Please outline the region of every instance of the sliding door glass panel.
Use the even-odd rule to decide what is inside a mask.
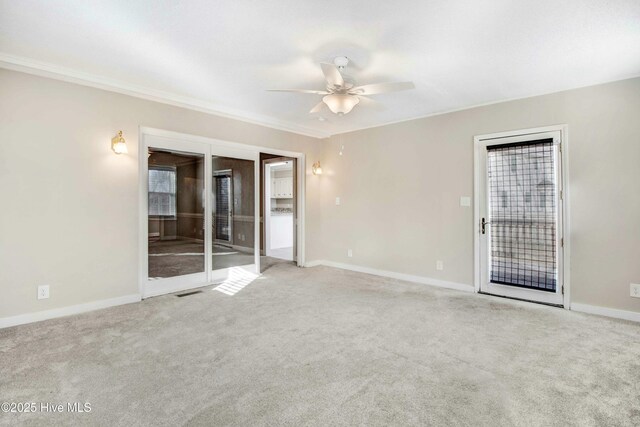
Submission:
[[[232,201],[232,170],[214,171],[213,177],[214,201],[215,199],[213,225],[215,233],[214,240],[221,243],[231,243],[233,218]]]
[[[212,270],[255,264],[255,177],[255,161],[228,157],[212,156],[212,165]]]
[[[204,155],[153,149],[149,149],[148,169],[148,279],[153,280],[205,272],[204,219]]]
[[[489,146],[487,155],[489,202],[489,224],[491,248],[489,280],[494,283],[551,292],[555,292],[557,284],[557,220],[558,216],[556,202],[557,183],[556,168],[557,156],[552,139],[515,144]]]

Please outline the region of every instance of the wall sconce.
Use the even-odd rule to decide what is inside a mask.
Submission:
[[[322,168],[319,161],[317,162],[315,162],[312,166],[312,173],[315,175],[322,175]]]
[[[126,154],[129,152],[128,151],[125,140],[122,135],[122,131],[120,129],[117,136],[113,138],[112,137],[112,141],[111,146],[113,151],[117,154]]]

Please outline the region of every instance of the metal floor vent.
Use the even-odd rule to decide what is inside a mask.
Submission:
[[[178,294],[175,296],[180,297],[184,297],[196,294],[202,293],[201,289],[196,291],[193,291],[181,294]]]

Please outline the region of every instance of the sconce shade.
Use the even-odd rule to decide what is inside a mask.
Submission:
[[[323,101],[329,108],[333,113],[341,115],[349,113],[359,102],[359,98],[357,96],[353,95],[332,94],[323,97]]]
[[[128,151],[125,140],[122,135],[122,131],[119,131],[117,136],[112,139],[112,150],[117,154],[126,154],[129,152]]]
[[[312,173],[315,175],[322,175],[322,168],[319,161],[312,165]]]

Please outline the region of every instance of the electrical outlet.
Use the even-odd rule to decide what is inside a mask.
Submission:
[[[353,253],[352,249],[348,249],[348,254],[347,252],[348,257],[353,257]]]
[[[340,197],[336,197],[335,202],[336,205],[340,205],[341,204]]]
[[[461,196],[460,199],[460,206],[463,207],[470,207],[471,205],[471,197],[465,196]]]
[[[633,297],[640,298],[640,284],[636,284],[632,283],[630,285],[630,296]]]
[[[48,299],[50,294],[50,292],[49,285],[39,285],[38,288],[37,298],[40,300],[41,299]]]
[[[444,269],[443,265],[443,261],[439,260],[436,263],[436,269],[440,271]]]

